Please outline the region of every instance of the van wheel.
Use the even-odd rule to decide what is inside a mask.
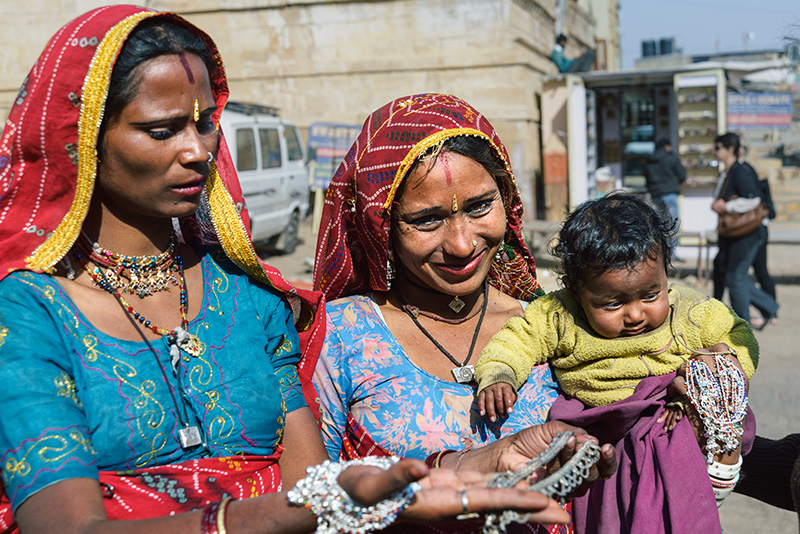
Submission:
[[[285,254],[290,254],[294,252],[299,241],[299,227],[300,219],[298,211],[294,211],[286,228],[281,236],[282,245],[279,250]]]

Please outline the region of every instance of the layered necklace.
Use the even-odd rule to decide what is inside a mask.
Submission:
[[[472,382],[474,378],[474,365],[467,365],[471,358],[480,330],[488,305],[488,281],[484,281],[483,290],[483,303],[480,312],[480,316],[475,329],[466,359],[461,363],[447,351],[422,325],[418,320],[418,316],[421,315],[453,324],[459,324],[475,316],[477,312],[464,319],[449,320],[428,314],[420,311],[418,307],[407,304],[397,289],[394,290],[403,310],[420,330],[436,347],[441,352],[456,366],[451,371],[457,383],[463,384]]]
[[[156,351],[141,329],[140,325],[159,335],[166,336],[170,350],[170,363],[177,378],[183,411],[180,410],[172,387],[167,385],[180,425],[178,436],[182,449],[190,449],[203,444],[203,437],[197,424],[190,424],[190,416],[182,393],[181,374],[178,369],[181,349],[194,358],[202,354],[203,346],[199,339],[188,331],[188,320],[187,316],[188,302],[185,276],[182,261],[178,253],[174,233],[170,237],[170,244],[165,252],[154,256],[127,256],[107,251],[83,234],[72,251],[95,285],[113,295],[154,356],[166,383],[168,384],[166,371]],[[135,294],[142,298],[160,291],[167,291],[176,284],[179,288],[181,325],[171,330],[158,327],[135,310],[123,297],[123,293]]]
[[[128,256],[112,252],[103,248],[97,243],[92,241],[82,232],[79,241],[79,245],[91,261],[105,269],[104,273],[108,283],[112,288],[126,294],[135,294],[142,298],[161,291],[169,290],[170,286],[175,286],[179,283],[176,276],[180,259],[175,253],[176,243],[174,233],[171,234],[167,250],[160,254],[152,256]]]
[[[127,256],[107,251],[83,235],[73,249],[73,253],[96,286],[115,296],[127,313],[146,328],[157,334],[173,338],[178,347],[192,356],[199,356],[202,350],[202,345],[197,337],[188,333],[187,300],[186,281],[182,261],[177,250],[174,233],[170,238],[170,244],[165,252],[155,256]],[[157,326],[140,313],[124,298],[122,294],[135,294],[142,298],[161,291],[168,291],[171,286],[178,286],[179,290],[181,324],[179,328],[168,329]]]
[[[417,307],[409,305],[410,308],[418,310],[417,315],[421,315],[439,321],[454,324],[458,324],[465,322],[473,317],[477,314],[477,310],[465,318],[453,319],[448,319],[431,314],[420,310]],[[456,314],[460,313],[467,304],[456,294],[447,305]],[[417,283],[409,277],[404,277],[408,283],[421,290],[428,293],[438,293],[430,288]]]

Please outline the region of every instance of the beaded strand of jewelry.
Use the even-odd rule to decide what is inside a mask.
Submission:
[[[713,352],[714,365],[716,369],[716,375],[704,362],[697,360],[687,360],[685,370],[685,380],[688,400],[693,404],[702,420],[705,429],[707,458],[709,464],[713,463],[715,453],[731,452],[737,448],[743,433],[743,424],[748,402],[745,376],[742,371],[722,354]]]
[[[117,298],[129,314],[144,327],[157,334],[164,336],[168,335],[175,339],[178,346],[192,356],[198,356],[202,350],[202,345],[196,336],[188,333],[188,300],[185,277],[182,260],[179,254],[173,249],[171,262],[175,265],[179,280],[178,284],[179,290],[179,310],[181,318],[181,326],[172,330],[165,329],[154,324],[134,309],[132,305],[126,301],[122,295],[122,290],[114,285],[95,263],[92,267],[80,247],[73,247],[72,252],[93,281],[94,285],[108,292]]]
[[[78,244],[91,261],[106,269],[105,275],[111,285],[116,289],[128,294],[136,294],[141,298],[162,291],[169,290],[170,286],[177,286],[175,256],[176,242],[174,232],[171,236],[167,250],[160,254],[151,256],[129,256],[113,252],[103,248],[97,243],[92,241],[82,231]]]

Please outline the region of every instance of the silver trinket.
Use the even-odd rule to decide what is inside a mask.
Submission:
[[[186,426],[183,428],[179,429],[178,433],[181,446],[184,449],[195,447],[202,444],[202,438],[197,426]]]
[[[463,384],[472,382],[474,378],[474,366],[472,365],[463,366],[450,369],[457,383]]]

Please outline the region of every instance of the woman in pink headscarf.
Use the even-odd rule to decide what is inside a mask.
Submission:
[[[395,455],[428,460],[430,465],[508,470],[515,460],[502,454],[504,447],[525,440],[529,431],[554,428],[542,425],[558,392],[547,365],[536,367],[520,390],[518,404],[509,418],[488,422],[477,412],[472,368],[485,344],[512,317],[522,317],[524,304],[543,293],[536,279],[535,262],[522,237],[522,206],[505,148],[488,120],[465,101],[451,95],[421,94],[393,100],[370,115],[358,137],[333,178],[326,197],[316,255],[314,284],[327,298],[327,336],[313,378],[320,395],[323,438],[330,457],[348,459],[371,455]],[[613,458],[613,449],[605,446],[604,458]],[[566,526],[550,526],[548,531],[566,531]]]

